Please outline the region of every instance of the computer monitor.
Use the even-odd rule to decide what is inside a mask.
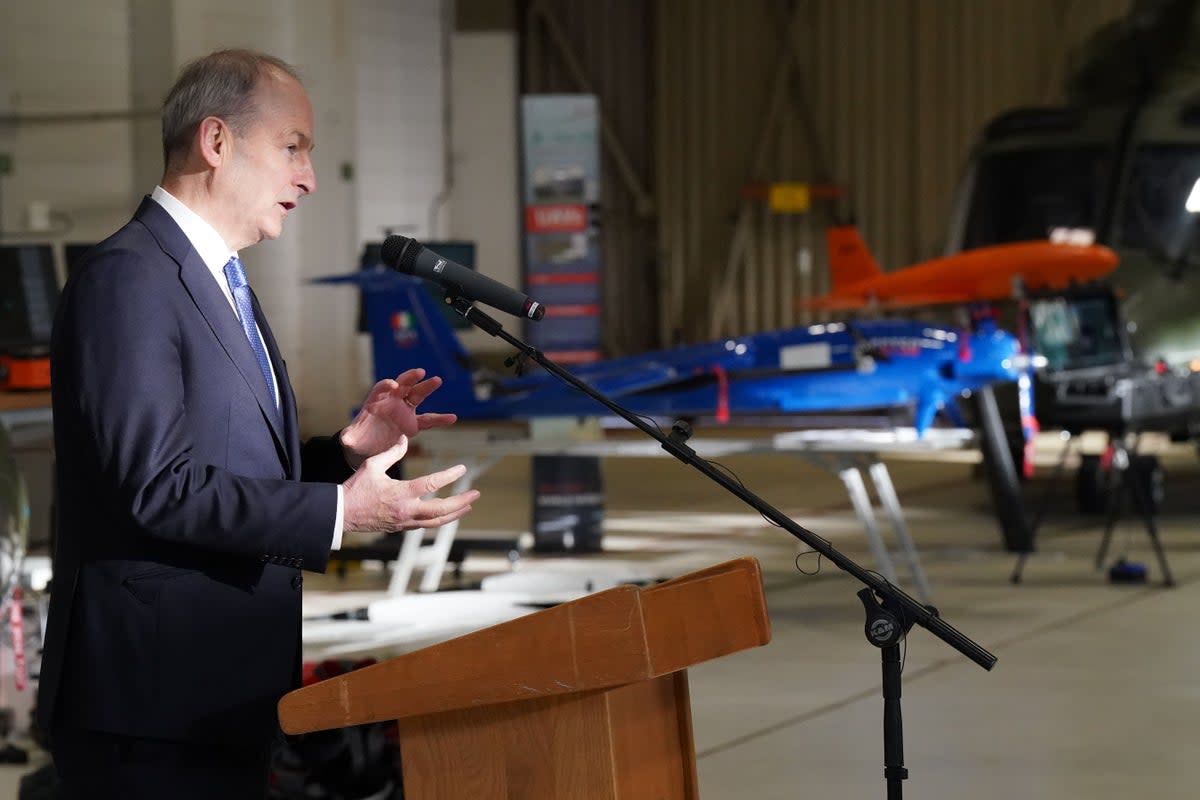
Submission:
[[[1116,298],[1109,290],[1035,298],[1029,303],[1029,319],[1035,352],[1047,359],[1046,369],[1055,372],[1111,366],[1128,362],[1132,359],[1132,353],[1120,317]]]
[[[59,291],[56,277],[53,247],[48,243],[0,245],[0,351],[21,355],[29,355],[48,350]]]

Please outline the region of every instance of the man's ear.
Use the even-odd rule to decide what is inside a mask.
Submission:
[[[229,158],[232,137],[230,130],[224,121],[219,118],[211,116],[202,120],[198,128],[197,135],[200,153],[206,164],[212,167],[217,167]]]

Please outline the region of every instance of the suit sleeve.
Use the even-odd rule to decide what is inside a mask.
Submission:
[[[351,477],[354,472],[346,461],[343,449],[339,439],[340,432],[332,436],[312,437],[301,446],[301,480],[308,482],[342,483]]]
[[[70,409],[57,432],[70,438],[60,458],[87,459],[85,474],[95,474],[113,511],[128,518],[134,533],[179,544],[321,571],[327,562],[337,503],[335,486],[237,474],[212,453],[214,445],[201,438],[225,436],[233,410],[220,408],[221,386],[194,386],[209,376],[195,367],[196,349],[187,347],[188,337],[213,336],[209,329],[195,330],[200,315],[185,313],[191,300],[181,287],[177,269],[128,250],[111,252],[90,264],[64,293],[54,336],[52,388],[55,394],[56,424],[60,408]]]

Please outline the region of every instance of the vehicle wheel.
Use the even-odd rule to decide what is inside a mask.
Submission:
[[[1093,455],[1083,455],[1076,475],[1075,486],[1077,509],[1081,514],[1101,514],[1107,510],[1107,472],[1102,469],[1099,456]]]
[[[1131,466],[1130,479],[1137,482],[1132,495],[1134,502],[1138,503],[1139,498],[1145,498],[1150,503],[1147,511],[1151,514],[1157,514],[1161,509],[1165,499],[1166,473],[1159,460],[1156,456],[1148,455],[1139,455],[1134,458]],[[1134,507],[1141,511],[1140,504]]]

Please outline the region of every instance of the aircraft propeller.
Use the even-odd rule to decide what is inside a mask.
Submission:
[[[1016,339],[1022,353],[1016,357],[1013,367],[1018,372],[1017,383],[1018,414],[1022,432],[1022,451],[1017,466],[1025,479],[1032,478],[1034,473],[1034,450],[1040,426],[1036,416],[1034,394],[1034,378],[1039,358],[1034,354],[1028,323],[1028,302],[1019,281],[1014,281],[1013,295],[1017,302]],[[995,307],[989,303],[980,303],[968,307],[968,314],[972,328],[977,330],[981,325],[995,325],[997,314]]]
[[[856,344],[854,355],[855,363],[859,366],[860,359],[868,358],[877,363],[890,363],[892,359],[888,353],[876,345],[872,344],[868,338],[850,321],[844,323],[846,330],[850,333]]]

